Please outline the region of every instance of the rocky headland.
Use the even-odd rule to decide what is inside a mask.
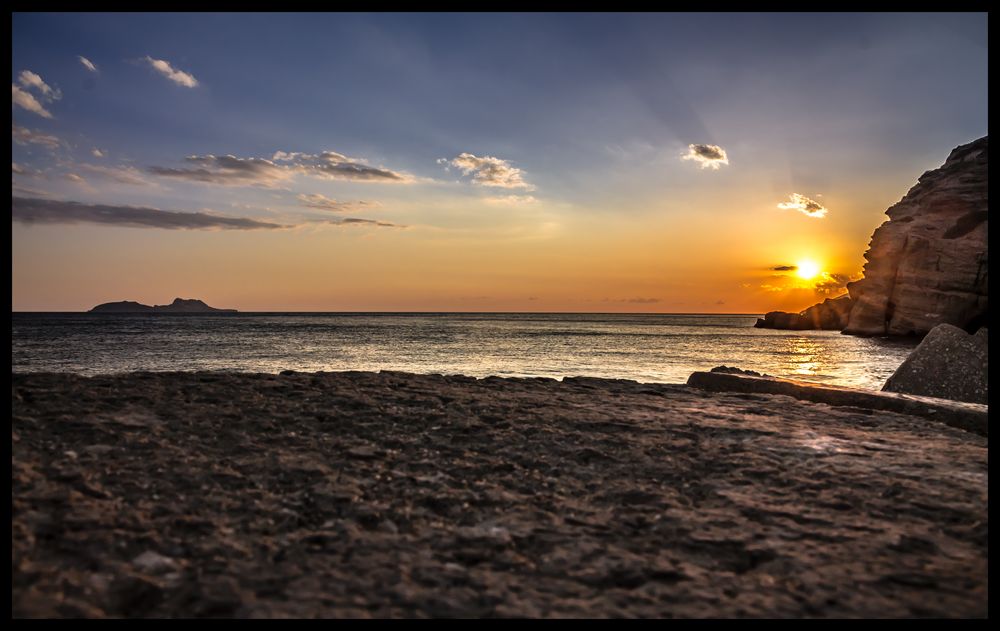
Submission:
[[[847,285],[849,295],[834,302],[850,307],[845,317],[841,307],[834,309],[828,300],[799,314],[769,313],[755,325],[766,328],[838,328],[848,334],[870,336],[923,336],[938,324],[950,324],[972,333],[988,321],[988,136],[953,150],[941,168],[926,172],[902,199],[885,212],[890,217],[872,235],[862,279]]]
[[[988,615],[988,438],[913,413],[917,408],[873,409],[858,398],[824,403],[784,395],[595,379],[487,379],[384,373],[136,373],[88,378],[67,374],[12,375],[12,612],[14,617],[479,617],[484,616],[595,617],[984,617]],[[765,382],[766,378],[727,369],[719,377]]]
[[[188,313],[237,313],[236,309],[221,309],[211,307],[199,299],[188,299],[176,298],[170,305],[146,305],[132,301],[123,301],[100,304],[92,308],[88,313],[161,313],[165,314]]]

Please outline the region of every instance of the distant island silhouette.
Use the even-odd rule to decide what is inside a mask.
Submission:
[[[132,301],[124,301],[105,303],[98,305],[91,309],[88,313],[237,313],[236,309],[221,309],[212,307],[198,299],[188,299],[176,298],[170,305],[146,305]]]

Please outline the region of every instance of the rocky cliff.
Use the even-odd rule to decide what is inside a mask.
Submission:
[[[847,286],[853,305],[843,332],[856,335],[923,335],[942,322],[973,331],[986,322],[988,310],[988,136],[972,142],[954,149],[942,167],[925,173],[902,199],[885,212],[891,218],[874,231],[865,259],[864,278]]]
[[[90,310],[91,313],[236,313],[236,309],[220,309],[211,307],[199,299],[186,299],[177,298],[169,305],[157,305],[151,306],[132,301],[124,301],[100,304]]]

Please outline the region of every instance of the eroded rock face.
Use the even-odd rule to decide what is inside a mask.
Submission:
[[[939,324],[946,323],[972,331],[986,323],[988,308],[988,136],[954,149],[942,167],[925,173],[903,199],[885,212],[891,218],[875,231],[865,258],[864,279],[847,285],[853,304],[844,333],[859,335],[923,335]]]
[[[943,323],[932,330],[886,382],[882,390],[987,404],[988,400],[988,329],[982,329],[974,336],[956,327]]]

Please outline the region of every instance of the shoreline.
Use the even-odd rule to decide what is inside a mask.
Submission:
[[[290,373],[167,372],[84,377],[63,373],[12,374],[12,604],[14,617],[58,616],[421,617],[541,616],[710,617],[980,617],[988,615],[988,438],[905,414],[808,402],[773,394],[708,392],[682,385],[585,378],[482,378],[385,372]]]

